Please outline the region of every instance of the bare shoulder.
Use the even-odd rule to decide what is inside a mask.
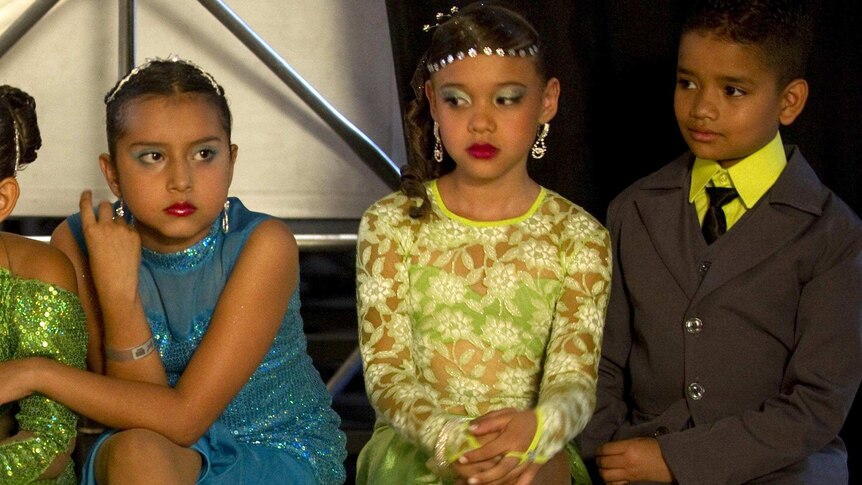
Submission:
[[[9,254],[9,259],[16,274],[21,278],[38,280],[61,287],[73,292],[77,292],[77,288],[74,268],[65,254],[58,249],[47,244],[20,235],[4,233],[3,237]]]
[[[294,258],[298,258],[298,248],[295,237],[289,226],[280,220],[272,218],[262,222],[253,229],[246,246],[244,252],[259,252],[271,255],[280,255]]]
[[[240,254],[231,279],[235,285],[247,285],[258,286],[262,284],[276,293],[288,288],[292,291],[298,276],[299,268],[299,253],[296,241],[292,232],[285,223],[277,219],[267,219],[253,228]]]
[[[51,245],[57,248],[68,255],[68,249],[78,249],[77,243],[67,221],[64,221],[56,227],[51,236]]]

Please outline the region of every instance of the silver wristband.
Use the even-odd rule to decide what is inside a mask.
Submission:
[[[107,359],[114,361],[134,361],[142,359],[152,353],[155,349],[155,345],[151,336],[147,341],[140,345],[129,349],[113,349],[105,346],[105,352]]]

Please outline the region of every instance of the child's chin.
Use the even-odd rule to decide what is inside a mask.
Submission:
[[[709,160],[721,160],[726,158],[724,153],[721,153],[715,150],[711,150],[705,149],[701,146],[695,143],[691,143],[689,147],[693,154],[698,158]]]

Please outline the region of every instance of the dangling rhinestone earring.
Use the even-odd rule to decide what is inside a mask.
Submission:
[[[114,218],[112,219],[124,218],[125,215],[124,204],[123,200],[121,198],[117,201],[119,202],[117,206],[114,210]]]
[[[549,123],[544,123],[538,136],[534,144],[531,149],[531,154],[534,159],[541,159],[546,154],[547,148],[545,143],[545,139],[548,134],[549,130]]]
[[[227,234],[229,230],[229,214],[228,214],[230,207],[230,201],[226,200],[224,204],[224,208],[222,222],[222,230],[224,234]]]
[[[434,120],[433,130],[433,134],[435,139],[435,143],[433,153],[433,158],[437,163],[441,163],[443,160],[443,148],[439,130],[439,123]]]

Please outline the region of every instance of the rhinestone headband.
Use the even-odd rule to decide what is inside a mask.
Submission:
[[[438,72],[450,64],[459,60],[462,60],[468,57],[475,58],[481,55],[505,57],[520,57],[522,58],[535,56],[539,51],[538,45],[532,45],[525,49],[514,49],[492,48],[487,46],[480,49],[475,47],[467,49],[467,52],[461,51],[449,55],[435,62],[429,62],[425,64],[430,73]]]
[[[148,68],[153,64],[157,62],[173,62],[185,64],[197,70],[212,86],[216,93],[223,97],[224,93],[223,90],[218,84],[213,77],[199,66],[191,61],[183,59],[173,53],[166,58],[155,57],[146,59],[146,62],[135,67],[122,79],[118,83],[114,89],[106,96],[105,104],[109,104],[115,99],[126,83],[138,74]]]

